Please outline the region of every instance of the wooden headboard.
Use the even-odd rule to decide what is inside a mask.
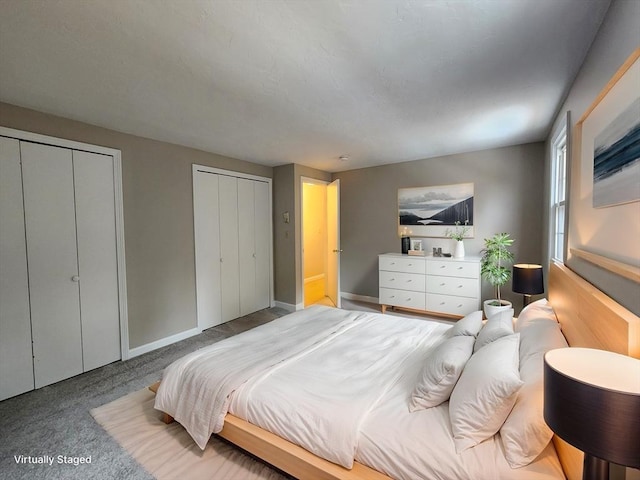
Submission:
[[[552,261],[549,272],[549,300],[555,311],[565,337],[570,346],[592,348],[611,351],[640,359],[640,318],[619,304],[564,265]],[[583,453],[554,436],[554,444],[568,480],[580,480],[582,476]]]

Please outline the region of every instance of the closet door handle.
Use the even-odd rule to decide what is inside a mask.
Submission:
[[[80,278],[78,275],[74,275],[71,277],[71,281],[76,283],[79,282]]]

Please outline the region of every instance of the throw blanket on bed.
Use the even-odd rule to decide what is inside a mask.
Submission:
[[[174,362],[165,369],[161,384],[156,395],[155,408],[169,414],[185,428],[200,448],[204,449],[211,434],[221,432],[230,401],[230,394],[251,377],[267,370],[277,364],[313,350],[362,321],[362,314],[357,312],[345,312],[340,316],[326,315],[326,307],[314,307],[275,320],[269,323],[201,349]]]

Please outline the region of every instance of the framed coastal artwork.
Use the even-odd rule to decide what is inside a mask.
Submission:
[[[569,262],[575,255],[620,275],[620,271],[631,271],[633,279],[640,277],[640,221],[640,118],[640,48],[637,48],[620,67],[587,109],[576,124],[574,129],[569,216],[569,230],[571,241]],[[616,266],[615,270],[609,268],[614,262]]]
[[[633,64],[599,100],[597,104],[582,120],[582,161],[587,170],[583,172],[583,181],[590,183],[593,208],[609,207],[639,201],[640,197],[640,110],[640,63],[636,60]]]
[[[456,222],[470,227],[465,236],[470,238],[474,236],[473,220],[474,188],[474,183],[463,183],[450,185],[403,188],[398,189],[398,235],[425,237],[446,237],[448,230],[455,228]]]
[[[593,207],[598,208],[621,204],[640,200],[640,96],[635,99],[595,136],[593,148]]]

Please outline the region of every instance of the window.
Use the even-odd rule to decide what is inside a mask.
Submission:
[[[566,182],[567,145],[566,134],[566,126],[556,136],[552,146],[551,169],[551,183],[550,196],[551,202],[549,220],[550,218],[550,254],[551,258],[559,261],[564,261],[565,228]]]

